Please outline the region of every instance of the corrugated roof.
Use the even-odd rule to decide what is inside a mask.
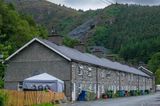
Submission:
[[[83,53],[75,49],[70,48],[65,46],[59,46],[47,40],[42,39],[38,39],[41,41],[54,49],[55,49],[64,55],[68,57],[73,60],[82,61],[80,62],[85,62],[96,65],[101,66],[108,68],[109,68],[125,72],[130,73],[131,73],[135,74],[149,77],[148,75],[137,69],[133,67],[128,66],[117,62],[114,62],[110,60],[103,58],[102,59],[95,56],[91,54],[85,53]]]

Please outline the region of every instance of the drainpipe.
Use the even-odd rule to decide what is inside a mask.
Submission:
[[[98,67],[96,67],[96,96],[98,99]]]
[[[119,90],[121,90],[121,82],[120,71],[119,72]]]
[[[152,86],[153,92],[156,92],[155,81],[155,76],[152,76]]]
[[[72,64],[74,63],[72,61],[70,62],[70,101],[73,101],[73,98],[72,99],[73,83],[72,83],[73,81],[72,71],[74,71],[72,70]],[[65,90],[66,91],[66,90]],[[66,92],[65,92],[66,93]]]
[[[146,76],[145,78],[145,91],[146,89]]]
[[[140,90],[140,87],[139,82],[140,76],[138,74],[138,90]]]

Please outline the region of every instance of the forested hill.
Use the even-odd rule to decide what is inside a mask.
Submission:
[[[106,8],[93,11],[90,10],[85,12],[83,11],[77,11],[73,9],[51,3],[45,0],[4,0],[7,1],[11,1],[15,4],[16,8],[19,12],[32,15],[36,22],[45,26],[48,28],[48,31],[51,31],[52,26],[57,29],[60,33],[64,35],[69,35],[71,31],[75,33],[77,32],[84,36],[90,36],[85,39],[85,44],[86,46],[90,45],[103,46],[109,49],[111,49],[112,53],[116,54],[123,59],[128,62],[135,64],[139,64],[139,62],[143,62],[147,64],[152,57],[152,55],[156,56],[159,54],[160,50],[160,6],[150,6],[128,5],[114,4],[107,7]],[[86,25],[93,25],[91,24],[95,24],[95,27],[89,28],[91,27]],[[90,30],[83,30],[87,28]]]
[[[160,18],[159,20],[160,14],[160,6],[155,6],[151,7],[147,6],[129,5],[120,5],[116,4],[118,5],[112,5],[102,10],[101,14],[99,16],[102,22],[95,28],[93,36],[91,38],[90,43],[93,45],[100,45],[104,46],[113,50],[113,52],[118,54],[126,60],[130,60],[138,63],[139,62],[141,61],[147,63],[151,56],[157,52],[160,52]]]
[[[48,33],[47,33],[46,29],[39,25],[35,23],[33,19],[30,16],[18,13],[15,9],[13,5],[11,4],[4,3],[3,0],[0,0],[0,54],[3,53],[5,57],[9,55],[14,51],[20,47],[24,44],[29,40],[36,36],[47,37]]]
[[[148,64],[148,68],[153,71],[156,75],[157,79],[159,79],[159,84],[160,82],[160,31],[160,6],[156,6],[148,7],[150,6],[129,5],[124,5],[116,4],[108,7],[102,10],[101,11],[97,16],[100,21],[99,22],[96,26],[94,30],[92,30],[93,33],[89,39],[89,45],[100,45],[110,49],[121,57],[125,59],[128,62],[134,64],[144,63]]]
[[[48,30],[49,31],[51,31],[52,27],[57,29],[58,30],[62,30],[66,29],[67,30],[71,30],[73,27],[71,25],[67,25],[75,18],[77,17],[82,13],[73,9],[65,7],[64,5],[57,5],[46,0],[6,0],[4,1],[13,3],[16,8],[20,13],[27,14],[31,15],[37,23],[44,25]],[[65,27],[68,26],[67,28]]]

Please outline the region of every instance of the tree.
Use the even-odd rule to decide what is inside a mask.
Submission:
[[[2,54],[4,55],[4,59],[8,57],[8,56],[19,48],[23,45],[28,41],[34,37],[40,37],[45,38],[47,37],[47,33],[46,29],[41,26],[36,24],[33,20],[32,17],[24,15],[23,13],[23,15],[19,13],[14,9],[13,5],[5,3],[3,0],[0,0],[0,54]],[[0,64],[0,88],[2,88],[4,83],[3,81],[4,73],[4,66],[1,62]]]
[[[155,73],[156,80],[156,84],[160,84],[160,66],[158,70],[157,68],[157,71]]]
[[[67,46],[72,48],[78,44],[79,42],[79,41],[75,39],[71,39],[70,37],[66,36],[65,36],[63,40],[63,44]]]
[[[154,73],[156,72],[156,71],[160,66],[160,52],[159,52],[155,54],[154,54],[149,61],[148,66],[150,70]]]

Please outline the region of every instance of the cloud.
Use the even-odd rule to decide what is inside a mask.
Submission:
[[[48,1],[58,4],[66,5],[68,7],[74,8],[78,10],[79,9],[87,10],[92,9],[103,8],[107,6],[105,3],[101,2],[101,0],[48,0]]]
[[[66,0],[65,3],[70,6],[74,8],[86,10],[91,9],[103,8],[107,5],[103,3],[99,0]]]
[[[56,4],[65,4],[65,0],[46,0],[52,2]]]
[[[58,4],[66,5],[66,6],[77,9],[77,10],[80,9],[87,10],[92,9],[103,8],[107,6],[112,3],[117,3],[115,2],[119,3],[123,3],[126,4],[126,3],[130,4],[134,4],[147,5],[160,5],[160,0],[48,0],[48,1]]]
[[[160,4],[160,0],[114,0],[114,2],[123,3],[129,3],[130,4],[131,3],[145,5],[159,5]]]

